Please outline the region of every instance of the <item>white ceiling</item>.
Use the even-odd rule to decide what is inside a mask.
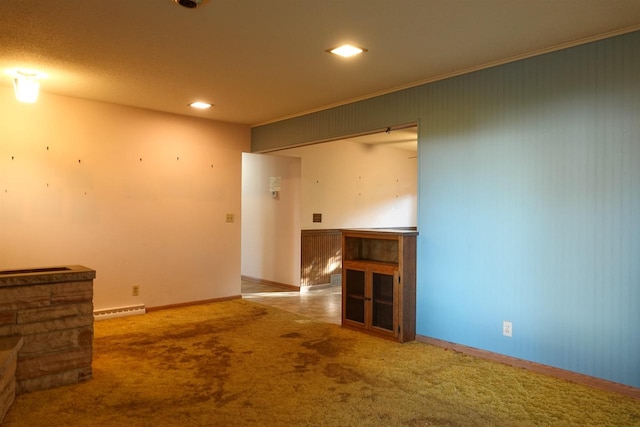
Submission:
[[[44,92],[251,125],[270,122],[513,59],[601,37],[640,29],[640,0],[210,0],[197,9],[187,9],[167,0],[0,0],[0,85],[11,86],[11,78],[2,71],[18,67],[36,69],[49,75],[40,85]],[[365,54],[348,60],[329,55],[324,51],[347,41],[370,50]],[[213,102],[215,107],[202,113],[186,106],[197,99]]]

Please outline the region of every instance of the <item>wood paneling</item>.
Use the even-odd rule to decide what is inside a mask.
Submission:
[[[341,234],[339,230],[324,230],[302,230],[301,235],[301,287],[331,283],[331,275],[341,273]]]

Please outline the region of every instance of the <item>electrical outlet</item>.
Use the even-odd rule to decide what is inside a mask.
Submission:
[[[139,285],[133,285],[132,288],[132,296],[139,296],[139,294],[140,288],[139,290]]]
[[[234,214],[232,213],[227,213],[226,216],[226,222],[229,223],[233,223],[234,221]]]
[[[503,321],[503,335],[508,337],[512,337],[512,322],[508,321]]]

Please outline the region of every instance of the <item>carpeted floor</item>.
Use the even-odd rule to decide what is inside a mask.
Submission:
[[[236,300],[191,307],[154,312],[141,316],[102,321],[95,324],[93,379],[85,383],[19,396],[5,419],[5,426],[316,426],[523,426],[542,425],[611,426],[640,425],[640,401],[590,388],[416,342],[398,344],[244,300]]]

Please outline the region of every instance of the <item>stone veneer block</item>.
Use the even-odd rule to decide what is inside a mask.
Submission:
[[[23,342],[21,336],[13,336],[0,338],[0,424],[14,401],[16,393],[16,381],[15,377],[17,364],[18,353],[22,346]]]
[[[86,347],[90,348],[92,344],[93,333],[91,325],[83,328],[76,328],[39,334],[28,335],[24,339],[24,344],[20,354],[23,359],[34,357],[53,352],[77,347],[82,348]]]
[[[76,383],[91,378],[91,365],[92,353],[90,348],[84,348],[62,353],[41,355],[36,357],[31,357],[24,359],[20,359],[16,372],[17,390],[17,394]]]
[[[0,310],[14,310],[27,308],[48,306],[51,302],[51,287],[43,285],[33,285],[15,286],[11,287],[7,286],[2,286],[2,279],[0,276]]]
[[[91,303],[82,302],[78,304],[60,304],[34,309],[21,310],[17,316],[16,323],[19,324],[24,324],[42,322],[59,319],[66,319],[80,317],[88,317],[93,315],[93,304]]]
[[[0,328],[4,325],[13,325],[16,323],[17,317],[17,312],[11,311],[7,311],[9,312],[0,312]]]
[[[82,302],[89,300],[92,300],[93,294],[93,281],[79,281],[77,282],[67,282],[51,285],[51,302],[55,304],[65,303]]]
[[[17,394],[71,384],[91,378],[93,331],[93,282],[95,271],[82,266],[68,266],[25,270],[0,271],[0,339],[4,336],[20,336],[24,344],[18,354],[15,372],[15,390]],[[4,400],[4,395],[0,395],[0,401]]]
[[[16,381],[16,395],[28,393],[35,391],[63,386],[70,385],[89,380],[92,376],[91,368],[85,368],[70,370],[57,374],[42,376],[31,379],[23,379],[19,381]]]

